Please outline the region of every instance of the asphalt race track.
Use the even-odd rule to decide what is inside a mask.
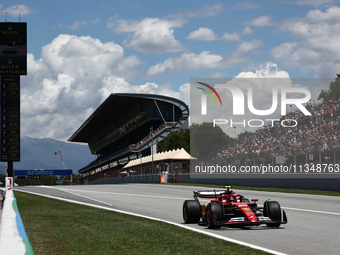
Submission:
[[[340,254],[340,197],[335,197],[280,193],[233,190],[250,199],[255,198],[259,199],[258,203],[262,205],[265,200],[269,199],[278,201],[287,214],[289,224],[283,225],[279,228],[268,228],[264,226],[245,228],[225,228],[210,230],[204,226],[200,226],[196,224],[184,225],[182,217],[182,205],[184,200],[192,198],[192,190],[204,190],[208,188],[162,185],[142,184],[118,184],[112,185],[60,186],[37,186],[15,187],[15,190],[21,190],[93,204],[161,219],[194,228],[268,249],[286,254]]]

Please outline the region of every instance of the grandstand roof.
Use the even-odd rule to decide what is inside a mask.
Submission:
[[[155,154],[153,160],[154,162],[158,161],[169,160],[185,160],[196,159],[193,157],[182,148],[176,150],[168,151]],[[125,164],[124,168],[127,168],[142,164],[148,163],[152,162],[152,155],[149,155],[149,156],[136,159],[131,161],[126,165]]]
[[[120,93],[112,93],[94,112],[78,129],[68,140],[72,142],[83,142],[87,143],[91,138],[95,136],[98,131],[98,127],[105,126],[109,122],[115,119],[120,115],[134,102],[139,102],[142,100],[158,100],[174,104],[183,105],[183,102],[177,99],[159,95],[149,94]]]

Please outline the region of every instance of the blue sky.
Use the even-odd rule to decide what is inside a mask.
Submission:
[[[28,75],[21,78],[22,135],[37,137],[49,137],[66,141],[110,93],[126,92],[141,93],[157,93],[176,97],[188,102],[190,78],[227,78],[245,75],[252,77],[333,78],[336,73],[340,73],[340,2],[332,0],[232,1],[86,1],[50,1],[34,0],[17,2],[12,0],[0,3],[0,21],[18,22],[20,13],[22,22],[27,22],[28,30]]]

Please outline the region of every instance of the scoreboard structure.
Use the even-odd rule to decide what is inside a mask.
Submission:
[[[1,76],[1,161],[20,161],[20,76]]]
[[[8,176],[13,178],[13,162],[20,162],[20,75],[27,75],[27,23],[23,22],[0,22],[0,66],[1,86],[0,90],[1,96],[0,129],[0,158],[1,162],[8,162]]]

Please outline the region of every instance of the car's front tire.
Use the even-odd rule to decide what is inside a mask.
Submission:
[[[207,220],[207,225],[209,229],[215,228],[219,228],[221,227],[217,225],[217,221],[219,221],[223,220],[223,209],[221,204],[219,203],[209,203],[207,207],[207,216],[206,214]]]
[[[264,216],[269,217],[272,221],[276,221],[278,223],[270,223],[266,224],[268,228],[269,227],[279,227],[281,224],[282,215],[282,211],[280,205],[277,201],[265,201],[264,204]]]

